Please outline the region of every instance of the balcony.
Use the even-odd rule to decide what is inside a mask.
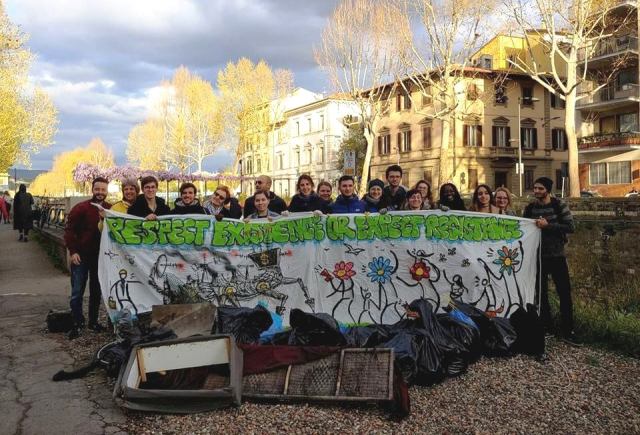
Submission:
[[[498,146],[496,147],[490,147],[490,153],[491,157],[499,159],[502,158],[516,158],[518,147],[512,147]]]
[[[629,55],[633,54],[638,55],[638,38],[630,35],[607,38],[599,41],[594,50],[580,50],[578,53],[578,61],[584,63],[588,56],[587,68],[596,69],[609,65],[612,57],[614,57],[625,54]]]
[[[625,150],[640,149],[640,132],[635,131],[633,132],[622,132],[595,134],[595,135],[583,137],[578,139],[578,147],[580,152],[588,152],[608,150]]]
[[[599,90],[599,91],[582,99],[577,102],[577,108],[580,110],[609,110],[625,106],[631,103],[636,103],[640,102],[640,88],[638,84],[628,83],[623,85],[618,89],[614,86],[608,86]],[[589,92],[578,93],[583,95]]]

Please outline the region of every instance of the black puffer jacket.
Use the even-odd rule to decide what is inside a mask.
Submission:
[[[164,199],[156,196],[156,210],[152,211],[149,207],[145,198],[143,194],[139,194],[132,206],[128,207],[128,214],[144,218],[150,214],[154,214],[157,216],[159,216],[171,214],[171,210],[166,204]]]
[[[177,199],[174,204],[175,205],[172,214],[180,215],[191,214],[206,214],[204,209],[196,197],[193,202],[189,205],[185,205],[181,199]]]
[[[290,212],[312,212],[319,209],[322,213],[326,214],[330,213],[330,208],[328,203],[317,195],[314,191],[310,195],[306,195],[298,194],[294,195],[290,202],[289,209]]]

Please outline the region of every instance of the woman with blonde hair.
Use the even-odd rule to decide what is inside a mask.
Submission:
[[[513,216],[517,216],[516,212],[512,209],[511,204],[511,192],[505,187],[497,187],[494,193],[494,205],[500,209],[500,214],[510,215]]]
[[[122,192],[123,196],[121,200],[115,203],[111,208],[112,211],[121,212],[119,213],[127,214],[128,208],[132,206],[140,192],[140,188],[136,179],[124,179],[121,184]]]

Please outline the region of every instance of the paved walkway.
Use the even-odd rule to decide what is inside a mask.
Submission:
[[[0,415],[0,434],[90,434],[117,433],[125,424],[125,416],[113,404],[108,387],[94,388],[84,380],[52,382],[50,377],[60,369],[72,366],[75,362],[72,356],[63,349],[60,336],[48,335],[43,332],[47,312],[52,308],[62,309],[68,306],[69,277],[53,267],[45,252],[35,241],[31,240],[27,243],[17,242],[17,232],[10,229],[10,225],[0,224]]]

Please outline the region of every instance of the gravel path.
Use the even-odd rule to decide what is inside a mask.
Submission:
[[[401,422],[390,421],[384,412],[375,407],[358,406],[346,408],[334,405],[298,405],[245,403],[239,408],[184,416],[128,413],[128,431],[139,434],[220,433],[470,433],[483,434],[502,433],[627,434],[640,433],[640,361],[587,347],[574,349],[552,338],[548,344],[549,362],[541,364],[526,356],[503,359],[483,359],[471,366],[468,373],[456,379],[449,379],[435,387],[411,387],[412,415]]]

